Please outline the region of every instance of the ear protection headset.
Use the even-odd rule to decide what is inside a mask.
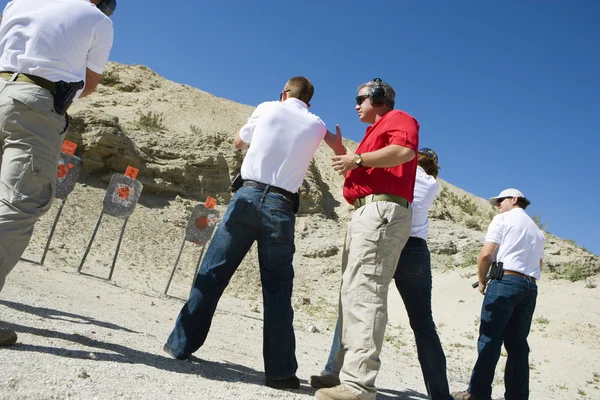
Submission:
[[[382,105],[387,104],[391,108],[395,107],[394,106],[395,101],[386,99],[386,94],[382,84],[382,79],[378,78],[373,79],[373,84],[369,92],[369,96],[372,106],[377,107],[384,106]]]
[[[107,16],[109,17],[113,14],[115,10],[117,5],[117,1],[115,0],[102,0],[95,6],[102,12]]]
[[[382,82],[380,78],[375,78],[369,92],[370,101],[373,107],[378,107],[384,105],[386,95],[381,83]]]

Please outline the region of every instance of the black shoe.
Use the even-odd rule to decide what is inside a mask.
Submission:
[[[15,344],[17,340],[17,335],[14,331],[6,329],[0,329],[0,346],[11,346]]]
[[[300,389],[300,382],[298,378],[294,374],[294,376],[288,378],[282,379],[267,379],[265,383],[266,386],[276,389]]]
[[[186,357],[178,357],[173,354],[168,344],[169,343],[165,343],[163,347],[163,351],[169,355],[171,357],[175,359],[181,360],[185,360],[188,358]]]

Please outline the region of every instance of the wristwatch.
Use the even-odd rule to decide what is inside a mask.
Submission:
[[[363,159],[361,155],[362,154],[356,154],[354,158],[354,162],[356,163],[358,167],[362,167]]]

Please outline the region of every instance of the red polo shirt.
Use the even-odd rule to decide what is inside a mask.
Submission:
[[[356,199],[372,194],[391,194],[401,196],[412,203],[418,160],[417,154],[418,150],[418,138],[419,126],[418,121],[408,114],[399,110],[392,110],[385,114],[374,124],[366,129],[366,133],[357,149],[356,154],[371,152],[385,147],[392,144],[398,145],[412,149],[415,153],[415,157],[409,162],[390,168],[376,168],[362,167],[349,171],[346,176],[343,193],[346,200],[352,205]]]

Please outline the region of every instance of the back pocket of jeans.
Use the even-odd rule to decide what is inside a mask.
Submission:
[[[284,243],[294,244],[294,238],[295,216],[293,212],[287,210],[275,209],[270,209],[271,215],[272,236],[276,241]]]

